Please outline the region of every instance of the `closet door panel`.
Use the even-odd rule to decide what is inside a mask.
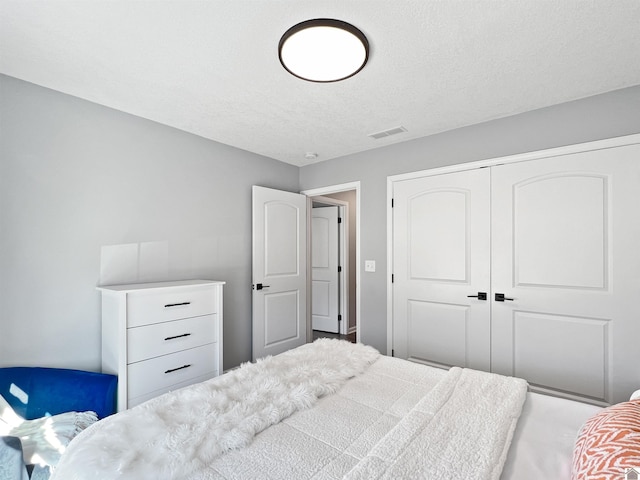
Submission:
[[[580,318],[572,316],[543,314],[527,312],[513,312],[513,371],[515,376],[528,379],[529,385],[554,389],[560,392],[579,392],[592,398],[601,399],[606,395],[606,372],[609,366],[608,358],[609,352],[608,347],[609,321],[589,318]],[[579,348],[567,348],[567,345],[579,346]]]
[[[468,306],[415,300],[407,300],[407,329],[410,333],[407,346],[407,354],[408,358],[436,361],[441,364],[450,365],[467,365],[468,349],[470,348],[468,335],[470,331]]]
[[[482,292],[488,292],[490,267],[489,260],[490,173],[485,168],[437,176],[425,177],[398,182],[394,187],[394,316],[393,347],[395,356],[437,366],[466,366],[486,370],[490,369],[490,301],[469,297]]]
[[[628,249],[628,238],[638,239],[638,216],[636,209],[640,202],[640,147],[632,145],[492,167],[492,294],[501,293],[512,300],[502,302],[492,301],[492,369],[499,373],[524,377],[539,389],[580,396],[607,403],[624,400],[640,384],[639,355],[636,343],[640,329],[636,320],[640,312],[638,305],[638,269],[640,265],[636,248]]]
[[[557,172],[513,185],[513,204],[514,214],[513,237],[515,286],[560,287],[582,289],[605,289],[607,285],[608,233],[609,215],[607,209],[609,178],[605,175],[582,173]]]

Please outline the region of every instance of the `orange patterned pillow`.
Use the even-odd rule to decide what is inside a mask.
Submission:
[[[635,400],[614,405],[605,409],[592,417],[582,427],[575,444],[573,459],[572,480],[623,480],[627,471],[631,474],[630,469],[634,468],[640,473],[640,400]]]

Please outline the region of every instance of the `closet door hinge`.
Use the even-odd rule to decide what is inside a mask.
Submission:
[[[340,266],[338,266],[338,271],[339,273],[342,272],[342,267]]]
[[[394,283],[394,274],[392,274],[391,277],[391,282]]]
[[[391,356],[394,357],[395,356],[394,353],[394,349],[392,349]]]
[[[392,197],[391,202],[391,208],[394,208],[394,200]]]
[[[338,217],[338,222],[339,224],[342,223],[342,218],[340,217]]]
[[[339,322],[342,321],[342,315],[339,314],[338,316],[338,320]]]

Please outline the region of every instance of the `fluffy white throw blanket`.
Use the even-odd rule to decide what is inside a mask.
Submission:
[[[379,353],[371,347],[332,339],[322,339],[276,356],[263,359],[254,364],[248,363],[220,377],[160,396],[134,408],[104,419],[82,433],[68,448],[51,480],[148,479],[187,479],[206,468],[211,461],[224,452],[247,445],[257,433],[298,411],[312,406],[319,397],[335,392],[350,378],[361,373],[378,358]]]
[[[403,478],[438,480],[499,479],[507,456],[512,437],[526,397],[527,383],[521,379],[454,367],[447,374],[370,452],[345,478],[351,480],[399,479]]]

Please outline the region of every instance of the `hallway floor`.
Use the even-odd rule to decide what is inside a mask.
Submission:
[[[320,331],[316,330],[313,330],[313,339],[314,341],[319,338],[337,338],[341,339],[346,340],[352,343],[356,343],[356,333],[354,332],[350,334],[346,335],[337,334],[333,333]]]

